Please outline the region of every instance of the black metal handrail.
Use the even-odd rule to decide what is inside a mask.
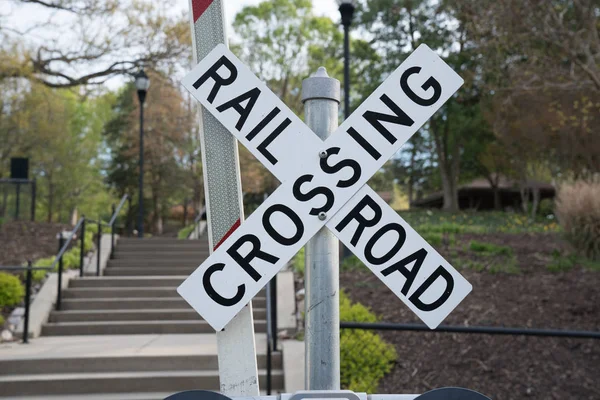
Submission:
[[[196,234],[196,238],[198,239],[200,235],[199,227],[200,223],[205,215],[206,213],[206,207],[203,207],[195,218],[193,224],[194,225],[194,229],[189,233],[187,238],[189,239],[193,232],[197,233]]]
[[[498,335],[517,335],[547,337],[558,337],[588,339],[600,339],[600,332],[590,331],[549,329],[506,327],[480,326],[456,326],[440,325],[434,331],[422,324],[404,323],[388,323],[384,322],[376,323],[340,322],[340,329],[388,330],[389,331],[414,331],[436,333],[448,332],[457,333],[483,334]]]

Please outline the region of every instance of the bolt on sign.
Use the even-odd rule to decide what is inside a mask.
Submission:
[[[424,44],[415,50],[357,110],[325,141],[320,140],[281,100],[223,45],[218,45],[181,81],[185,88],[282,182],[281,186],[180,285],[178,292],[215,330],[220,331],[299,250],[321,227],[326,226],[432,330],[473,290],[471,285],[365,183],[458,89],[464,81],[435,53]]]

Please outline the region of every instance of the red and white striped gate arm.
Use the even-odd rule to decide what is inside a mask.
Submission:
[[[221,123],[208,112],[201,110],[200,138],[201,144],[208,227],[209,245],[212,251],[239,227],[243,219],[242,195],[237,141]],[[226,327],[224,331],[217,333],[220,392],[229,396],[259,396],[259,391],[252,309],[251,302]],[[219,44],[227,42],[223,4],[223,0],[190,0],[190,11],[194,62],[197,63]]]

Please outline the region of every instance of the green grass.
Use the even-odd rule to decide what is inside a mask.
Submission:
[[[555,250],[552,254],[552,261],[547,265],[547,269],[552,272],[565,272],[570,270],[579,265],[587,269],[594,271],[600,271],[600,261],[594,261],[584,257],[573,254],[569,254],[565,255],[561,254],[559,250]]]
[[[483,242],[477,241],[471,241],[469,244],[469,250],[486,255],[498,256],[500,255],[509,256],[513,254],[512,248],[505,246],[501,246],[490,243]]]
[[[187,239],[193,230],[194,230],[195,226],[194,224],[187,226],[178,231],[178,239]]]
[[[485,212],[466,212],[450,213],[439,210],[411,210],[400,212],[400,215],[420,234],[431,232],[440,233],[494,233],[498,232],[511,233],[521,233],[534,232],[538,233],[553,232],[559,232],[560,228],[556,220],[543,217],[530,218],[526,215],[518,213],[498,212],[493,211]]]

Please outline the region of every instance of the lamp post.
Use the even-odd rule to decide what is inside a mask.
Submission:
[[[144,134],[143,126],[144,114],[144,104],[150,83],[150,80],[142,68],[135,76],[135,84],[137,91],[140,104],[140,144],[139,167],[139,205],[138,228],[138,237],[143,239],[143,225],[144,221],[143,202],[143,177],[144,155],[144,144],[143,140]]]
[[[349,34],[349,29],[351,25],[356,6],[356,0],[337,0],[341,17],[341,21],[344,28],[344,113],[346,120],[350,114],[350,76],[349,69],[350,57]]]
[[[344,28],[344,115],[346,120],[350,115],[350,67],[349,69],[350,59],[349,30],[356,7],[356,0],[337,0],[339,7],[339,11],[341,15],[341,22]],[[348,258],[351,254],[350,250],[344,245],[342,243],[342,259]]]

